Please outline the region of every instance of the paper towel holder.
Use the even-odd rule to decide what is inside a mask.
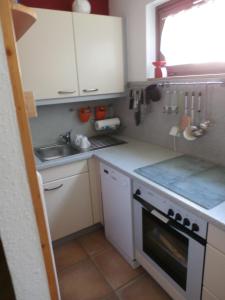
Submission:
[[[99,133],[107,135],[108,134],[118,134],[122,132],[122,131],[126,129],[126,125],[125,127],[122,123],[114,129],[110,128],[108,128],[101,130],[96,130],[95,125],[94,126],[95,121],[93,119],[92,124],[93,122],[93,128],[96,133]]]

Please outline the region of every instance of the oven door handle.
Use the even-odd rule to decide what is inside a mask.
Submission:
[[[190,236],[181,230],[180,231],[177,227],[176,229],[175,223],[174,225],[173,222],[158,211],[154,209],[153,210],[149,212],[155,217],[169,226],[169,227],[185,237],[189,239],[190,237]]]
[[[136,194],[133,195],[133,196],[135,200],[139,202],[144,209],[146,210],[154,217],[158,220],[166,224],[172,229],[176,231],[180,234],[190,239],[190,238],[195,240],[201,244],[204,245],[206,245],[206,240],[203,238],[195,234],[195,233],[188,229],[184,227],[180,224],[169,218],[168,218],[157,209]]]
[[[154,209],[151,211],[150,212],[151,214],[164,223],[167,224],[170,220],[165,216],[158,211]]]
[[[165,223],[166,224],[172,229],[176,231],[180,234],[188,238],[191,238],[181,230],[180,230],[174,226],[172,224],[171,220],[166,217],[158,211],[154,209],[152,209],[154,210],[150,211],[150,213],[159,220]]]

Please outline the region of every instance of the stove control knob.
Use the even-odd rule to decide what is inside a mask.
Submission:
[[[190,220],[188,218],[184,218],[183,223],[184,226],[190,226]]]
[[[182,219],[182,217],[178,212],[175,217],[176,222],[177,221],[181,221]]]
[[[199,226],[195,223],[193,223],[192,226],[192,231],[194,231],[198,232],[199,230]]]
[[[172,216],[170,217],[174,216],[174,211],[171,209],[169,209],[168,212],[168,216]]]
[[[138,197],[139,195],[140,197],[141,193],[140,189],[137,189],[135,193]]]

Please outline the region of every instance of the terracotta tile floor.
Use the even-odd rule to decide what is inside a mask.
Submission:
[[[169,300],[170,298],[154,280],[140,267],[136,270],[132,269],[129,265],[111,245],[105,238],[103,230],[99,230],[95,232],[90,233],[75,240],[67,242],[54,248],[55,257],[62,300]]]

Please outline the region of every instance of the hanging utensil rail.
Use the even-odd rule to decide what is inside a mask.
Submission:
[[[180,85],[206,85],[221,84],[225,84],[225,81],[221,80],[217,80],[219,81],[195,81],[181,82],[179,81],[175,82],[165,81],[157,83],[158,86],[162,86],[177,85],[175,86]]]

